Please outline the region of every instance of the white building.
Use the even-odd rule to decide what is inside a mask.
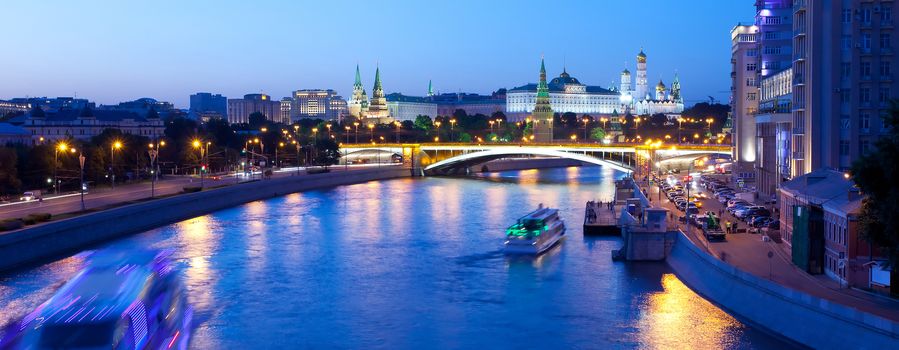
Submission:
[[[548,83],[550,102],[553,111],[557,113],[598,114],[610,114],[621,110],[620,97],[617,92],[597,86],[588,86],[583,84],[563,70],[562,74]],[[506,97],[506,115],[511,119],[523,119],[534,110],[537,96],[537,84],[528,84],[508,90]]]
[[[407,96],[397,93],[393,93],[386,96],[388,109],[390,117],[397,121],[405,121],[407,120],[414,121],[418,115],[425,115],[432,118],[436,117],[438,108],[437,104],[427,97],[421,97]]]
[[[685,109],[681,93],[679,79],[676,74],[670,90],[660,81],[654,92],[650,93],[647,81],[647,63],[645,54],[642,50],[637,56],[637,71],[635,84],[633,83],[631,73],[626,69],[621,73],[618,87],[607,88],[585,85],[569,75],[566,70],[548,83],[551,107],[554,113],[565,113],[588,114],[593,116],[620,113],[630,113],[638,115],[667,114],[679,114]],[[506,97],[506,115],[513,119],[523,119],[532,113],[536,102],[537,84],[527,84],[509,90]]]
[[[88,140],[95,136],[99,135],[106,129],[116,129],[125,134],[144,136],[153,139],[164,136],[165,124],[161,118],[145,118],[133,112],[113,110],[61,110],[57,112],[48,112],[43,116],[36,116],[28,115],[24,117],[24,123],[20,126],[29,131],[33,139],[54,140],[72,138],[79,140]]]

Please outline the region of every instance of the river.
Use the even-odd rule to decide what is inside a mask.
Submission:
[[[216,212],[114,241],[96,249],[127,249],[145,247],[173,250],[198,319],[192,347],[197,349],[280,348],[681,348],[782,349],[790,345],[741,322],[694,293],[676,278],[665,263],[613,263],[609,253],[622,244],[618,238],[586,238],[582,236],[583,204],[590,199],[607,200],[612,197],[614,179],[624,175],[598,166],[567,168],[502,172],[463,178],[430,177],[373,182],[288,195]],[[61,260],[0,277],[0,325],[38,306],[81,267],[82,253]],[[568,226],[568,238],[540,258],[508,258],[501,253],[504,228],[541,203],[559,208]]]

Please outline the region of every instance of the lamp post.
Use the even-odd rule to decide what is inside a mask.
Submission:
[[[353,122],[353,123],[355,127],[355,143],[358,144],[358,128],[360,124],[359,122]]]
[[[332,125],[329,123],[330,124],[326,124],[326,128],[328,129],[328,137],[329,139],[332,138],[331,129],[332,129]]]
[[[584,125],[584,139],[585,141],[588,140],[587,131],[587,125],[589,121],[587,118],[585,118],[583,119]]]
[[[348,145],[349,141],[349,135],[351,128],[349,126],[345,126],[345,141]]]
[[[402,124],[398,121],[395,121],[394,123],[396,127],[396,140],[397,144],[400,144],[400,129]]]
[[[204,171],[203,170],[204,165],[205,151],[208,146],[207,142],[206,147],[196,138],[192,143],[193,147],[197,149],[200,154],[199,165],[199,169],[201,180],[201,188],[204,188],[205,182]]]
[[[58,155],[60,150],[64,152],[68,150],[68,146],[65,142],[60,142],[55,148],[54,164],[53,173],[53,181],[54,193],[58,195],[58,190],[59,184],[57,176],[58,160]]]
[[[114,158],[115,150],[121,149],[123,144],[119,141],[114,141],[111,145],[110,169],[111,177],[111,185],[114,190],[115,186],[115,179],[114,162]]]
[[[373,134],[373,130],[375,125],[372,123],[370,123],[367,125],[370,131],[370,142],[372,143],[376,142],[374,140]]]
[[[81,210],[83,211],[85,210],[84,195],[84,170],[85,162],[86,158],[84,157],[82,153],[79,153],[80,176],[80,194]]]
[[[570,140],[571,139],[573,143],[577,143],[577,135],[573,134],[570,136]]]
[[[149,146],[148,154],[150,158],[151,162],[151,170],[153,174],[153,178],[151,180],[151,198],[155,197],[155,183],[157,179],[157,174],[158,172],[156,168],[158,153],[158,149],[155,149],[153,143],[150,143]]]
[[[314,136],[314,140],[317,141],[317,136],[318,128],[312,128],[312,131]]]
[[[451,126],[451,130],[450,141],[453,142],[454,140],[454,126],[456,122],[456,119],[452,119],[450,120]]]
[[[442,122],[440,121],[436,121],[434,122],[435,128],[435,130],[438,137],[439,137],[440,133],[440,128],[442,124]]]

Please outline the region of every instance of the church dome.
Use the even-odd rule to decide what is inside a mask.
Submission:
[[[647,62],[646,61],[646,54],[644,53],[642,47],[641,50],[638,54],[637,57],[638,62],[643,63]]]
[[[621,73],[621,74],[626,75],[630,75],[630,74],[629,70],[625,68]]]
[[[656,85],[656,90],[660,91],[664,91],[666,87],[664,83],[660,80],[657,86]]]
[[[555,78],[551,80],[550,84],[554,85],[558,85],[560,86],[568,84],[580,84],[580,82],[575,78],[570,76],[567,72],[568,71],[563,70],[559,77]]]

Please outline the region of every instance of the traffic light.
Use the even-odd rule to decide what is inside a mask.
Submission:
[[[206,166],[205,164],[201,166],[201,171],[205,173],[207,171]]]

